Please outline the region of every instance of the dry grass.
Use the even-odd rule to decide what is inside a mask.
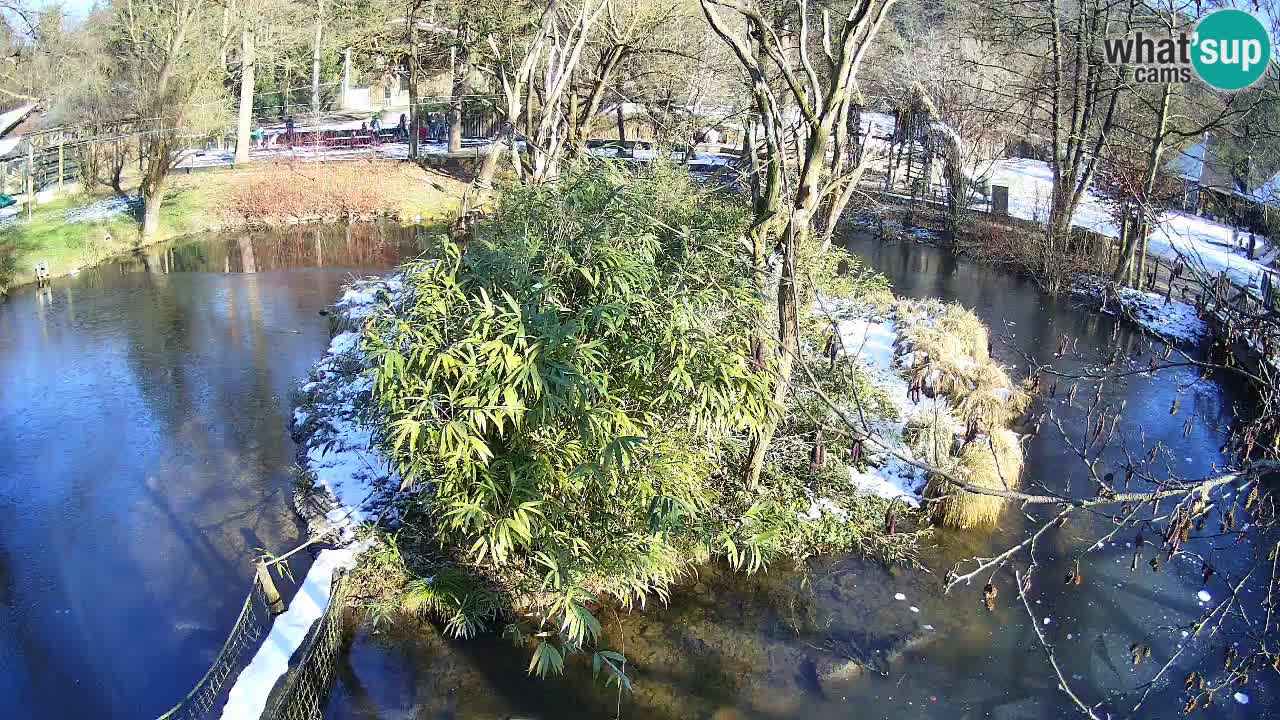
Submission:
[[[966,445],[959,455],[959,471],[969,484],[986,488],[1014,490],[1020,487],[1023,462],[1022,448],[1015,434],[1007,429],[999,429]],[[926,489],[926,497],[933,499],[932,514],[934,522],[954,528],[993,527],[1008,501],[998,497],[967,492],[951,488],[941,476],[932,477]]]
[[[988,358],[972,368],[967,375],[969,389],[958,397],[956,404],[957,414],[966,421],[975,423],[979,429],[987,431],[1002,427],[1021,416],[1029,403],[1029,396],[1009,378],[1006,371]]]
[[[274,224],[305,219],[368,219],[378,216],[390,216],[404,220],[445,217],[455,210],[463,189],[462,183],[447,176],[406,163],[387,161],[350,161],[330,163],[273,163],[241,171],[233,185],[221,189],[226,195],[225,207],[232,219],[253,224]]]
[[[1015,434],[1005,427],[1024,413],[1030,398],[989,355],[989,335],[986,327],[973,313],[957,305],[903,302],[898,304],[898,318],[914,361],[908,370],[911,380],[941,399],[909,419],[903,435],[915,454],[937,468],[965,477],[972,485],[1010,490],[1019,487],[1023,460],[1022,449]],[[994,526],[1006,501],[997,497],[970,493],[951,488],[939,475],[934,475],[926,489],[926,497],[933,499],[932,514],[934,522],[953,527]],[[963,445],[957,457],[952,457],[952,449],[971,425],[979,433],[976,439]]]
[[[951,454],[959,436],[963,434],[964,428],[961,422],[957,420],[945,403],[928,403],[908,419],[903,431],[904,439],[917,457],[936,467],[949,468],[955,466],[957,461]]]
[[[935,303],[922,303],[913,308],[900,306],[900,315],[906,322],[905,335],[915,355],[913,365],[910,369],[912,380],[931,392],[955,398],[969,392],[974,386],[973,370],[981,364],[989,362],[987,329],[973,313],[958,305],[942,305]]]
[[[925,303],[901,313],[906,325],[905,334],[914,353],[913,365],[908,369],[911,380],[936,396],[940,394],[950,399],[956,410],[956,416],[966,422],[974,422],[982,431],[1002,427],[1023,413],[1028,403],[1028,396],[989,355],[989,336],[987,328],[972,312],[954,304],[942,306]]]

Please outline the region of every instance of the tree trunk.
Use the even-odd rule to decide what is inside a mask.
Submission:
[[[577,157],[583,145],[582,131],[579,120],[580,106],[580,98],[578,93],[572,86],[571,82],[568,117],[568,139],[567,148],[571,157]]]
[[[324,22],[324,0],[317,0],[317,9],[312,54],[311,83],[312,87],[311,100],[311,107],[312,113],[318,116],[320,112],[320,89],[321,57]]]
[[[235,157],[234,161],[236,165],[247,163],[249,159],[249,151],[251,146],[252,114],[254,99],[255,75],[255,50],[252,32],[247,26],[241,33],[241,74]]]
[[[163,193],[164,179],[160,178],[147,184],[143,191],[144,217],[143,216],[142,236],[143,240],[149,242],[155,239],[159,231],[160,211],[163,200]]]
[[[1135,275],[1133,285],[1141,290],[1145,282],[1145,275],[1147,268],[1147,238],[1150,228],[1148,221],[1144,218],[1135,221],[1135,229],[1136,235],[1131,240],[1131,245],[1135,246],[1136,260]]]
[[[1143,178],[1142,197],[1138,198],[1140,216],[1145,217],[1160,167],[1171,96],[1171,84],[1166,83],[1163,88],[1157,116],[1156,126],[1148,152],[1147,165]],[[1119,278],[1124,270],[1132,268],[1134,254],[1139,243],[1145,251],[1145,234],[1140,237],[1131,237],[1129,243],[1122,243],[1122,252],[1112,276],[1114,282],[1122,282]],[[1140,286],[1144,280],[1140,272],[1134,285]],[[1139,259],[1139,266],[1143,264],[1144,257]]]
[[[1120,232],[1118,256],[1115,268],[1112,275],[1112,282],[1121,285],[1128,285],[1130,281],[1132,271],[1133,245],[1132,221],[1129,215],[1129,210],[1126,208],[1122,221]]]
[[[491,189],[497,168],[506,149],[507,144],[512,142],[511,126],[505,122],[484,157],[475,177],[464,194],[460,207],[459,218],[465,218],[478,206]]]
[[[449,115],[449,134],[448,153],[459,153],[462,149],[463,97],[465,93],[466,70],[465,53],[456,53],[452,65],[451,92]]]
[[[621,143],[626,141],[625,119],[622,100],[621,99],[616,107],[616,121],[618,138]]]

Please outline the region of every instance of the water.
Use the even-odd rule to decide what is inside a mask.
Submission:
[[[200,679],[225,639],[248,590],[255,548],[280,553],[297,543],[301,531],[288,499],[295,449],[288,433],[291,390],[328,345],[328,322],[318,314],[352,273],[384,270],[422,247],[413,229],[371,226],[217,235],[208,240],[163,246],[55,282],[48,289],[23,288],[0,306],[0,629],[0,718],[150,718],[164,712]]]
[[[342,666],[326,718],[336,720],[406,717],[477,718],[631,717],[636,718],[1002,718],[1070,717],[1078,713],[1061,691],[1006,571],[995,575],[1001,593],[994,613],[981,606],[982,580],[943,596],[941,576],[963,557],[994,554],[1022,537],[1029,521],[1013,509],[995,532],[938,532],[923,559],[930,572],[883,568],[854,557],[825,558],[813,564],[807,589],[798,574],[782,567],[751,579],[706,567],[674,596],[671,604],[623,614],[603,613],[609,645],[626,653],[637,690],[627,697],[594,681],[580,659],[560,678],[540,682],[524,676],[528,656],[495,637],[459,642],[444,639],[427,623],[403,622],[390,630],[361,628]],[[1131,711],[1143,686],[1183,642],[1180,630],[1199,613],[1200,563],[1176,559],[1156,575],[1147,565],[1150,549],[1131,573],[1132,530],[1083,558],[1083,586],[1062,583],[1075,558],[1109,527],[1106,520],[1084,517],[1046,535],[1038,545],[1039,574],[1030,605],[1075,690],[1116,716],[1171,717],[1181,711],[1184,666],[1178,664],[1138,713]],[[848,247],[890,278],[899,295],[943,298],[970,306],[1007,344],[997,340],[993,352],[1021,378],[1029,355],[1050,363],[1064,333],[1077,340],[1082,357],[1055,361],[1061,370],[1096,369],[1097,353],[1119,347],[1127,356],[1148,349],[1146,340],[1067,298],[1048,298],[1033,282],[981,265],[959,262],[935,248],[850,237]],[[1158,439],[1175,450],[1167,459],[1170,472],[1190,478],[1212,472],[1231,405],[1244,399],[1236,389],[1198,380],[1191,371],[1172,371],[1153,378],[1137,375],[1104,387],[1105,402],[1128,402],[1121,428],[1131,451],[1138,455]],[[1040,435],[1028,442],[1025,488],[1091,495],[1085,468],[1048,422]],[[1204,715],[1221,718],[1265,717],[1279,706],[1273,679],[1248,688],[1248,707],[1222,696]],[[1238,577],[1253,558],[1255,547],[1221,542],[1200,544],[1222,576]],[[1054,400],[1042,396],[1031,412],[1052,408],[1068,428],[1081,421],[1096,387],[1082,381],[1075,407],[1067,406],[1065,381]],[[843,655],[878,658],[876,668],[846,682],[821,682],[818,676]],[[1191,647],[1183,657],[1208,657],[1207,668],[1221,667],[1224,636]],[[1134,668],[1128,649],[1135,643],[1151,645],[1152,657]],[[1103,458],[1112,468],[1124,458],[1118,445]],[[1182,399],[1178,417],[1168,414],[1174,397]],[[1183,421],[1195,417],[1190,435],[1183,438]],[[1225,585],[1216,580],[1209,589],[1221,597]],[[1256,587],[1245,596],[1257,609]]]

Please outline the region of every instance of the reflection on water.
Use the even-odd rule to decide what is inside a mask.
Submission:
[[[328,322],[316,312],[333,301],[341,284],[353,273],[383,270],[425,247],[422,231],[389,226],[315,228],[298,226],[281,231],[234,233],[158,247],[54,282],[50,288],[23,288],[0,306],[0,627],[0,718],[145,718],[159,715],[190,689],[219,650],[244,599],[255,548],[281,552],[297,541],[300,529],[288,503],[294,446],[288,435],[291,391],[328,344]]]
[[[445,641],[431,627],[358,634],[327,715],[330,720],[413,716],[470,718],[571,716],[665,718],[1057,718],[1078,713],[1060,691],[1007,575],[999,574],[1000,604],[993,613],[981,607],[980,585],[941,595],[941,577],[961,558],[1002,548],[1022,537],[1029,520],[1013,509],[991,533],[939,532],[923,558],[931,573],[882,568],[854,557],[827,558],[813,564],[807,590],[796,573],[776,567],[762,577],[745,579],[709,567],[673,596],[672,605],[605,617],[609,645],[627,653],[637,690],[619,702],[616,690],[599,687],[581,662],[559,679],[541,683],[524,677],[526,658],[495,637],[468,642]],[[1063,585],[1062,578],[1076,556],[1108,527],[1104,519],[1078,521],[1046,535],[1039,545],[1040,580],[1033,590],[1033,609],[1073,683],[1114,717],[1127,716],[1136,698],[1115,696],[1139,688],[1183,643],[1181,630],[1198,612],[1199,564],[1175,559],[1161,574],[1129,572],[1133,537],[1123,537],[1086,557],[1083,586]],[[1063,333],[1077,339],[1083,357],[1057,361],[1064,371],[1092,367],[1095,353],[1117,347],[1138,366],[1147,361],[1144,338],[1066,299],[1046,298],[1033,282],[991,268],[960,262],[933,248],[849,237],[849,249],[888,276],[899,295],[953,299],[972,309],[1010,344],[995,343],[994,354],[1020,377],[1027,367],[1021,353],[1051,362]],[[1166,459],[1170,473],[1191,477],[1211,471],[1236,392],[1183,371],[1152,378],[1139,375],[1103,387],[1104,401],[1127,404],[1121,429],[1129,449],[1139,453],[1158,440],[1177,451]],[[1047,425],[1041,436],[1027,439],[1027,482],[1078,495],[1091,493],[1085,469],[1064,440]],[[1273,685],[1250,688],[1253,702],[1246,708],[1227,700],[1206,710],[1206,717],[1265,717],[1277,704]],[[1180,709],[1181,671],[1157,688],[1140,717],[1172,717]],[[1254,547],[1226,544],[1206,549],[1219,571],[1235,575],[1253,558]],[[1069,428],[1084,419],[1083,401],[1069,407],[1064,390],[1036,402],[1033,413],[1051,409]],[[841,683],[833,681],[845,656],[878,658],[876,669]],[[1152,645],[1153,660],[1134,669],[1127,650],[1135,641]],[[1186,653],[1221,658],[1221,640]],[[1101,462],[1115,466],[1124,459],[1117,446]],[[1167,415],[1173,397],[1182,399],[1182,414]],[[1082,383],[1078,398],[1092,399],[1096,387]],[[1191,411],[1197,420],[1185,439],[1182,424]],[[889,649],[909,647],[901,657],[887,658]]]

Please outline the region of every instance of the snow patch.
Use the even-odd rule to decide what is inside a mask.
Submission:
[[[1158,294],[1127,287],[1108,288],[1108,284],[1100,278],[1082,275],[1077,278],[1073,290],[1078,293],[1101,301],[1118,299],[1124,316],[1158,337],[1196,345],[1209,335],[1209,328],[1191,304],[1165,298]]]
[[[116,196],[97,201],[86,206],[67,210],[64,216],[66,223],[88,223],[104,221],[119,215],[142,209],[142,201],[138,195],[132,196]]]
[[[1148,252],[1171,263],[1181,258],[1193,269],[1210,276],[1225,272],[1234,284],[1241,287],[1256,285],[1262,273],[1272,272],[1266,268],[1265,258],[1250,260],[1241,254],[1247,246],[1247,234],[1204,218],[1180,212],[1168,211],[1161,216],[1148,239]],[[1047,221],[1053,179],[1051,168],[1042,161],[1027,159],[1004,159],[994,165],[989,179],[994,184],[1009,187],[1009,214],[1017,218],[1042,223]],[[1102,199],[1089,190],[1082,198],[1072,218],[1072,225],[1113,238],[1119,238],[1119,229]]]
[[[312,370],[313,380],[300,387],[305,402],[293,413],[293,431],[300,445],[300,463],[314,478],[328,499],[325,515],[329,525],[340,527],[343,539],[350,539],[357,525],[381,519],[390,527],[398,526],[398,515],[391,498],[399,491],[400,478],[378,445],[369,402],[374,378],[369,373],[369,362],[360,345],[360,330],[349,330],[333,336],[325,355]],[[341,326],[357,328],[377,310],[380,304],[397,302],[403,291],[402,278],[359,280],[347,288],[333,309]]]
[[[286,611],[275,619],[270,632],[250,663],[240,675],[231,689],[221,716],[224,720],[257,720],[263,713],[269,694],[279,678],[288,670],[289,660],[300,646],[312,626],[324,613],[328,606],[334,573],[339,570],[350,569],[366,546],[362,545],[322,551],[312,565],[303,583]]]

